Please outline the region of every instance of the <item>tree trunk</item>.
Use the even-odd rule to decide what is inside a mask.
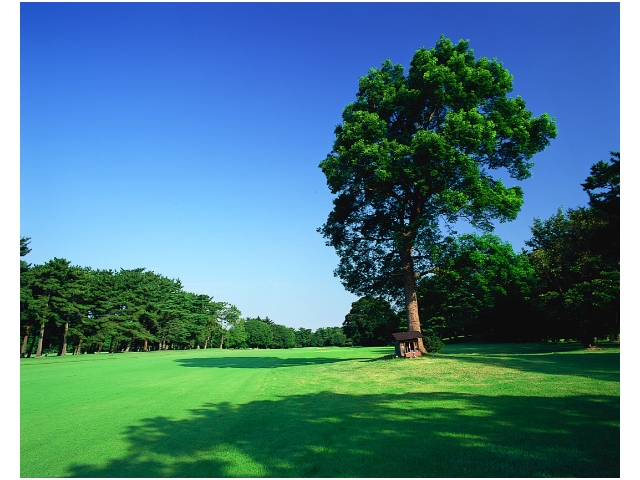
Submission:
[[[409,250],[401,253],[402,268],[402,272],[405,296],[405,302],[407,313],[407,322],[409,331],[416,331],[421,333],[417,296],[415,281],[416,281],[412,253],[410,248]],[[421,353],[426,353],[422,338],[418,338],[418,347]]]
[[[21,351],[21,358],[25,357],[31,327],[32,326],[28,325],[26,327],[26,332],[24,337],[23,340]]]
[[[148,351],[148,340],[146,339],[144,339],[143,344],[143,351]]]
[[[82,346],[81,348],[82,343],[82,339],[80,339],[77,346],[74,349],[73,355],[79,355],[81,352]]]
[[[36,354],[36,358],[41,357],[42,353],[43,340],[45,329],[45,324],[41,322],[40,332]]]
[[[64,326],[64,330],[63,334],[62,343],[60,350],[58,353],[58,356],[62,356],[66,355],[67,346],[68,326],[68,322],[65,322]]]
[[[37,337],[34,335],[33,335],[29,346],[26,352],[26,358],[31,358],[32,352],[33,354],[33,349],[37,342]]]

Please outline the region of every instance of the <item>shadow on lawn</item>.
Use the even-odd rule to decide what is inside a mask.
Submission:
[[[69,477],[541,477],[620,477],[619,396],[580,396],[556,398],[472,395],[434,392],[430,393],[352,395],[323,392],[274,400],[258,400],[242,405],[223,403],[202,405],[183,420],[164,417],[147,418],[123,431],[123,441],[128,444],[128,454],[101,465],[73,465],[68,472]]]
[[[553,375],[563,375],[578,376],[600,380],[616,382],[620,382],[620,355],[614,353],[608,354],[591,353],[576,355],[558,355],[554,354],[532,355],[500,355],[478,356],[451,356],[450,358],[479,365],[489,365],[529,372]]]
[[[298,358],[256,357],[234,357],[212,358],[198,358],[178,359],[174,360],[182,366],[187,367],[234,368],[252,368],[250,369],[289,367],[313,365],[334,363],[347,361],[368,360],[359,358],[328,358],[324,357],[304,358]]]

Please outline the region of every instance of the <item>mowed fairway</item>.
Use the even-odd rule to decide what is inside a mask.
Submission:
[[[449,345],[436,358],[390,359],[394,348],[313,348],[282,350],[198,350],[21,359],[20,477],[542,477],[620,477],[620,349],[614,346],[588,353],[577,345],[495,345]]]

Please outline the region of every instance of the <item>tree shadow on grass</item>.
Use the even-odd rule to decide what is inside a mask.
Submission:
[[[145,418],[122,433],[128,448],[126,456],[95,465],[72,465],[68,473],[70,477],[538,477],[620,477],[619,397],[610,396],[579,396],[555,398],[477,395],[446,393],[426,393],[352,395],[323,392],[315,394],[291,396],[275,400],[259,400],[241,405],[227,403],[205,404],[182,419],[163,417]]]
[[[349,361],[368,360],[359,358],[329,358],[325,357],[303,358],[283,358],[267,356],[261,357],[250,356],[248,357],[199,358],[177,359],[175,361],[184,367],[225,368],[247,368],[254,369],[269,368],[290,367],[314,365],[335,363],[340,362]]]
[[[467,362],[478,365],[487,365],[529,372],[553,375],[560,375],[579,376],[599,380],[615,382],[620,382],[620,355],[615,353],[594,353],[570,355],[559,355],[551,353],[538,355],[500,355],[478,356],[452,356],[455,360]]]
[[[579,342],[534,342],[520,343],[498,342],[487,340],[486,341],[450,342],[446,342],[444,352],[451,355],[462,354],[501,355],[518,355],[531,354],[531,355],[548,353],[571,352],[585,350],[584,346]],[[619,348],[619,343],[614,344]]]

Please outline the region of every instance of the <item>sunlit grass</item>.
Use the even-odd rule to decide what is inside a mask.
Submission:
[[[620,364],[619,347],[589,353],[574,345],[502,345],[452,344],[434,358],[393,359],[393,348],[342,348],[228,351],[210,350],[90,355],[21,360],[21,477],[523,477],[540,476],[615,477],[620,475]]]

